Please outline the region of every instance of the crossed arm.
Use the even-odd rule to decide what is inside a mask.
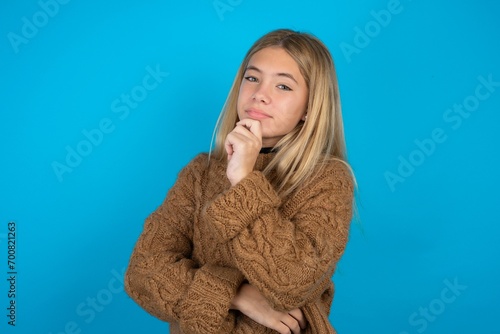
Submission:
[[[219,196],[206,207],[203,219],[209,224],[218,242],[229,244],[234,262],[233,267],[224,267],[208,263],[201,266],[192,260],[193,220],[197,203],[195,193],[200,183],[200,167],[207,162],[205,157],[199,157],[184,169],[162,205],[147,219],[142,233],[133,252],[125,281],[126,290],[133,299],[147,311],[160,319],[170,322],[178,322],[185,333],[230,333],[236,324],[236,309],[258,323],[281,333],[300,333],[300,328],[306,327],[306,320],[301,308],[308,303],[318,299],[328,286],[334,267],[345,247],[351,214],[352,196],[352,180],[347,170],[340,162],[326,169],[321,176],[297,194],[298,201],[289,206],[299,206],[292,218],[285,219],[280,210],[281,201],[271,185],[261,172],[252,171],[239,180],[227,191]],[[244,200],[250,193],[255,200]]]

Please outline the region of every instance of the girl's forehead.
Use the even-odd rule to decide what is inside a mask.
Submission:
[[[293,73],[297,75],[301,75],[301,72],[299,66],[295,60],[290,56],[286,50],[280,47],[268,47],[263,49],[262,49],[252,55],[248,62],[246,69],[251,69],[262,72],[279,73]]]

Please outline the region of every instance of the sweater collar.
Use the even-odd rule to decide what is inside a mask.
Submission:
[[[263,171],[274,157],[276,155],[276,151],[273,151],[272,148],[262,148],[257,158],[254,168],[254,170]]]
[[[274,153],[275,151],[274,152],[274,147],[263,147],[262,149],[261,147],[260,153],[263,154]]]

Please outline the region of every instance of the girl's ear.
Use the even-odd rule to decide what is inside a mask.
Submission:
[[[302,121],[306,121],[307,117],[307,112],[305,113],[304,114],[301,119]]]

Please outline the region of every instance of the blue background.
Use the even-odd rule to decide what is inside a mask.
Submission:
[[[10,333],[167,333],[167,325],[143,312],[123,291],[122,275],[145,219],[162,201],[178,172],[198,152],[208,150],[214,125],[244,53],[257,38],[272,29],[285,27],[314,33],[327,44],[335,58],[341,92],[349,157],[358,181],[359,222],[354,223],[346,252],[334,277],[337,289],[330,319],[340,333],[500,333],[497,319],[500,312],[500,243],[498,128],[500,121],[500,3],[492,0],[471,1],[391,0],[281,2],[228,0],[178,1],[67,1],[54,6],[54,0],[5,2],[0,5],[1,108],[0,125],[0,310],[0,331]],[[7,222],[16,221],[17,316],[15,329],[7,325]],[[86,153],[71,169],[57,176],[53,164],[67,165],[68,149]],[[465,102],[472,111],[466,118],[448,109]],[[141,100],[132,108],[121,102],[122,94],[133,94]],[[152,80],[147,69],[161,71],[160,81]],[[96,135],[90,146],[85,131]],[[96,134],[102,122],[107,133]],[[141,88],[145,79],[151,89]],[[483,80],[495,82],[486,87]]]

